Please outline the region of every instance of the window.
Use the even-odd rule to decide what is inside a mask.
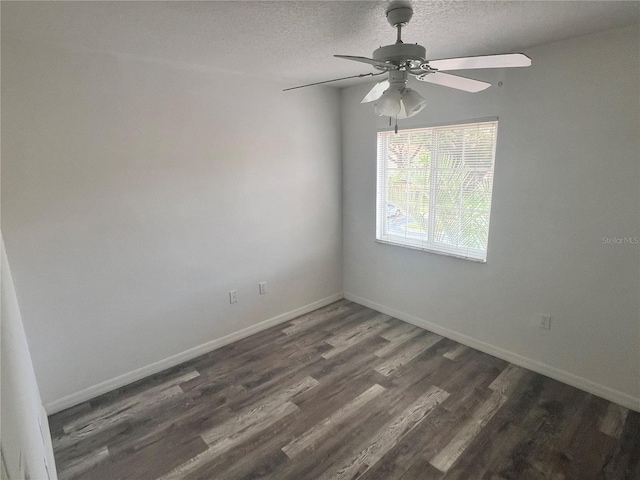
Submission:
[[[386,131],[378,133],[377,228],[377,241],[481,261],[486,261],[496,141],[498,121],[496,120],[407,130],[398,132]]]

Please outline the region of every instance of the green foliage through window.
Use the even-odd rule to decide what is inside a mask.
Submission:
[[[487,249],[497,130],[497,121],[443,126],[402,131],[397,134],[390,132],[378,132],[378,181],[377,238],[382,241],[485,261]]]

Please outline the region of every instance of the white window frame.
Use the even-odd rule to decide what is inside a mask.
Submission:
[[[467,246],[457,246],[434,239],[436,216],[436,209],[446,208],[437,204],[436,192],[438,175],[434,174],[438,172],[438,141],[434,142],[431,148],[431,156],[434,161],[430,161],[428,168],[429,172],[429,201],[427,221],[427,230],[424,237],[410,236],[406,224],[404,234],[395,233],[389,228],[388,203],[392,203],[389,197],[388,186],[388,154],[382,151],[388,148],[388,139],[394,134],[392,130],[380,130],[377,135],[377,191],[376,214],[376,241],[378,242],[481,262],[486,262],[488,247],[489,224],[493,189],[493,178],[495,166],[495,156],[497,143],[498,117],[436,125],[400,131],[400,134],[424,131],[433,132],[434,136],[443,131],[464,128],[473,128],[490,127],[494,129],[489,182],[490,189],[486,217],[487,224],[486,241],[484,248],[474,248]]]

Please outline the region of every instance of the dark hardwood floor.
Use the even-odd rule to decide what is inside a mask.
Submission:
[[[341,301],[227,346],[162,373],[49,417],[60,479],[292,479],[431,480],[640,479],[640,414],[576,389],[348,301]]]

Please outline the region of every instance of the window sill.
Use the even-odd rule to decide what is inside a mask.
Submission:
[[[482,264],[486,264],[486,259],[481,259],[462,255],[430,248],[398,242],[388,240],[376,239],[375,242],[377,243],[384,244],[415,250],[451,257],[459,259],[466,260]]]

